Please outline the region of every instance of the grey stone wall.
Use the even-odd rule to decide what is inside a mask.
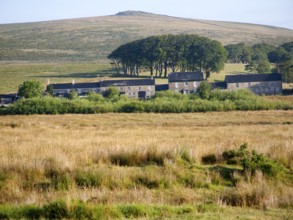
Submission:
[[[227,90],[229,91],[233,91],[241,89],[248,89],[255,93],[256,94],[273,95],[276,94],[282,94],[282,82],[280,81],[270,81],[266,82],[251,82],[233,83],[227,83]]]

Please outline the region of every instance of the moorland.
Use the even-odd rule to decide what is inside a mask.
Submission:
[[[1,218],[45,217],[51,217],[59,213],[61,217],[79,216],[93,218],[141,218],[145,219],[160,218],[188,219],[199,217],[207,219],[233,219],[236,215],[240,219],[292,219],[293,189],[292,180],[293,142],[292,111],[253,111],[247,112],[170,114],[107,114],[85,115],[63,115],[1,116],[0,128],[1,132],[0,147],[0,168],[1,172],[0,185],[1,199],[0,214]],[[274,168],[268,172],[244,172],[241,164],[227,162],[223,153],[231,150],[238,151],[245,144],[248,152],[256,151],[258,156],[262,154],[266,156],[266,166]]]

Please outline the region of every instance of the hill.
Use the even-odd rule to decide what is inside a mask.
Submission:
[[[276,45],[285,42],[293,40],[293,30],[269,26],[251,24],[203,20],[179,18],[136,11],[127,11],[125,12],[120,12],[116,15],[52,21],[15,24],[4,24],[0,25],[0,60],[50,60],[54,61],[58,60],[71,61],[69,60],[88,61],[105,59],[108,54],[123,43],[153,35],[170,34],[196,34],[218,40],[224,44],[243,42],[250,44],[261,42],[266,42]]]

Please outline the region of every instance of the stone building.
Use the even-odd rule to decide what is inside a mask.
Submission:
[[[151,79],[138,79],[134,80],[109,80],[97,82],[81,83],[76,83],[73,81],[72,83],[54,84],[49,84],[47,87],[47,92],[51,89],[48,87],[52,87],[53,93],[54,96],[63,97],[67,97],[71,91],[76,91],[79,96],[85,96],[90,91],[97,93],[102,93],[110,87],[117,87],[121,95],[124,95],[130,98],[142,98],[142,99],[151,97],[155,95],[155,80]]]
[[[151,79],[137,79],[135,80],[113,80],[101,81],[100,84],[100,92],[102,92],[106,91],[109,87],[114,87],[118,88],[120,95],[124,95],[130,98],[138,98],[142,99],[149,98],[155,95],[155,80]]]
[[[75,91],[77,92],[79,96],[83,96],[87,94],[89,91],[93,91],[95,93],[99,93],[100,91],[100,83],[98,82],[80,83],[76,83],[75,84],[74,79],[72,83],[51,84],[50,83],[47,87],[47,91],[51,90],[49,88],[51,85],[53,92],[53,96],[63,97],[67,97],[68,95],[71,91]]]
[[[169,89],[174,91],[183,93],[184,94],[196,93],[198,87],[204,79],[204,76],[202,72],[178,72],[174,73],[171,73],[168,75]]]
[[[227,91],[232,91],[240,89],[248,89],[255,93],[255,94],[264,95],[269,95],[282,94],[282,79],[280,74],[243,74],[239,75],[228,75],[225,77],[225,81],[227,86]]]

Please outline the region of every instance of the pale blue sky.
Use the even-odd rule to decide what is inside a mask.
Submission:
[[[179,17],[201,19],[242,22],[278,26],[293,29],[293,0],[0,0],[0,24],[7,23],[13,23],[50,20],[108,15],[112,15],[118,12],[128,10],[136,10]]]

